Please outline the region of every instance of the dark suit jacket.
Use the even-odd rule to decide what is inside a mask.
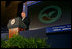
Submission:
[[[26,26],[25,30],[29,30],[30,21],[28,17],[26,17],[23,21]]]
[[[21,17],[22,20],[21,14],[23,7],[23,3],[26,1],[22,1],[18,6],[18,9],[17,16]],[[25,29],[28,30],[29,28],[30,21],[29,17],[26,17],[23,21],[25,24],[27,28]]]

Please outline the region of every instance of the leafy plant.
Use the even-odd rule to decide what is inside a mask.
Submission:
[[[46,42],[46,39],[34,38],[25,38],[19,35],[15,35],[7,41],[5,41],[1,40],[1,48],[50,48],[50,44],[49,46]]]

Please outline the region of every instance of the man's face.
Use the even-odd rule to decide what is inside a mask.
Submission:
[[[22,18],[25,18],[26,17],[25,12],[22,12],[21,14]]]

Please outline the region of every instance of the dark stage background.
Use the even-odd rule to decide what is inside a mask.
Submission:
[[[30,17],[31,23],[30,24],[30,28],[29,26],[30,30],[42,28],[47,27],[57,26],[62,25],[71,24],[71,9],[70,2],[68,1],[43,1],[42,3],[42,1],[38,3],[30,6],[28,6],[28,17]],[[51,6],[57,6],[61,8],[61,11],[62,13],[59,19],[54,22],[50,23],[46,23],[46,24],[40,21],[39,18],[38,18],[40,13],[43,9],[47,7],[48,5],[48,7]],[[56,13],[53,14],[56,14],[51,16],[56,16],[57,14],[57,11],[54,9],[48,9],[42,13],[42,15],[46,13],[46,14],[50,14],[47,12],[56,11]],[[44,17],[48,18],[45,16],[44,16]],[[48,19],[48,21],[49,21],[49,20]]]

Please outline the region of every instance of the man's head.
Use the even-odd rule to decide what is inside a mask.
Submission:
[[[22,12],[21,14],[22,18],[25,18],[26,16],[25,12]]]

